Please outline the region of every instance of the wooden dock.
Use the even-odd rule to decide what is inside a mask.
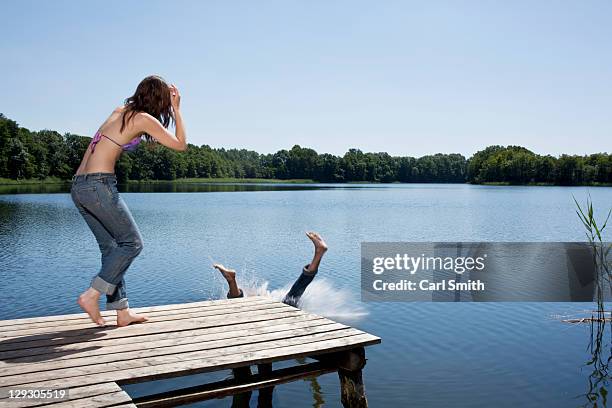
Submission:
[[[380,343],[378,337],[264,297],[243,298],[140,308],[139,312],[145,313],[151,318],[148,323],[120,328],[114,326],[94,327],[86,315],[78,314],[0,321],[0,406],[19,407],[49,406],[54,408],[67,407],[170,407],[202,400],[240,394],[258,389],[272,393],[272,386],[312,376],[337,371],[340,377],[342,401],[345,407],[367,407],[361,373],[365,361],[364,346]],[[227,380],[153,395],[133,400],[120,385],[222,370],[233,369],[234,377]],[[68,398],[60,400],[9,398],[8,390],[68,390]],[[277,370],[272,369],[273,362],[310,356],[317,361]],[[250,366],[258,366],[257,374],[251,373]],[[111,312],[102,312],[111,323]]]

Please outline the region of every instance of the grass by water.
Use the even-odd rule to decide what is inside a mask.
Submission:
[[[173,180],[130,180],[126,183],[133,184],[161,184],[174,183],[178,184],[185,183],[202,183],[206,184],[221,183],[230,183],[253,184],[257,183],[268,184],[306,184],[319,183],[311,179],[290,179],[286,180],[276,179],[252,178],[182,178]],[[16,179],[0,178],[0,185],[41,185],[64,184],[70,183],[70,180],[65,180],[55,177],[50,177],[43,179]],[[485,182],[476,184],[491,186],[557,186],[556,184],[546,183],[528,183],[524,184],[504,182]],[[600,183],[590,183],[588,184],[582,184],[579,186],[606,187],[610,187],[612,184]],[[365,181],[351,181],[346,184],[380,184],[380,183]],[[402,184],[400,183],[391,183],[394,184]]]
[[[180,178],[182,179],[168,180],[131,180],[127,182],[130,184],[148,184],[171,183],[250,183],[289,184],[306,184],[315,183],[315,181],[308,179],[291,179],[287,180],[255,178]],[[64,180],[54,177],[51,177],[43,179],[21,179],[17,180],[4,178],[0,178],[0,185],[22,185],[59,184],[70,183],[70,180]]]

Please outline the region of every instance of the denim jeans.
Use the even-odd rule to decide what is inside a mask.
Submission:
[[[309,271],[308,269],[309,265],[307,265],[303,268],[302,272],[283,299],[282,303],[292,306],[297,307],[301,297],[308,286],[312,281],[316,275],[317,271]],[[244,292],[240,288],[240,293],[236,298],[244,297]],[[227,297],[232,298],[228,292]]]
[[[101,270],[92,280],[91,287],[107,295],[107,309],[118,310],[128,308],[128,303],[124,275],[134,259],[141,251],[143,247],[142,240],[139,230],[128,208],[118,193],[116,176],[112,173],[90,173],[74,176],[71,191],[71,197],[78,210],[85,220],[97,240],[101,254]]]
[[[303,268],[302,272],[283,299],[283,303],[287,304],[291,306],[297,307],[301,297],[308,286],[312,281],[316,275],[317,271],[310,272],[308,269],[309,265],[307,265]]]

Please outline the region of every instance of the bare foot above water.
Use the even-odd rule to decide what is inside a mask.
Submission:
[[[232,281],[236,281],[235,280],[236,271],[232,269],[227,268],[223,265],[221,264],[213,264],[214,268],[220,271],[223,276],[228,282]]]
[[[77,300],[78,305],[88,314],[90,318],[96,325],[101,326],[105,326],[106,324],[105,319],[100,315],[99,302],[100,292],[90,287],[90,288],[80,295]]]
[[[148,321],[148,317],[138,314],[134,312],[130,309],[126,308],[127,309],[117,310],[117,327],[124,327],[133,324],[143,323]]]
[[[326,243],[323,239],[318,233],[311,231],[310,232],[306,232],[307,237],[312,241],[315,247],[315,252],[320,253],[325,253],[328,249],[328,247]]]

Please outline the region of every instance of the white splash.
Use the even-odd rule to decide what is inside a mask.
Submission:
[[[298,307],[307,312],[341,321],[356,321],[368,315],[367,310],[357,301],[349,290],[334,287],[333,282],[325,277],[317,276],[305,291],[299,302]],[[282,288],[270,289],[268,281],[258,278],[254,271],[245,268],[237,274],[238,284],[246,296],[265,296],[281,302],[291,287],[292,281]],[[227,294],[227,284],[220,274],[215,274],[215,288],[214,293],[216,298],[225,298]]]

